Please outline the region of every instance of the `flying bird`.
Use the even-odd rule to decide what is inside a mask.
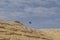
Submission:
[[[33,22],[29,21],[29,25],[30,24]]]

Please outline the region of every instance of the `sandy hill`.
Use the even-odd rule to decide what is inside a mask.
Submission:
[[[24,25],[18,21],[9,21],[11,20],[6,21],[0,20],[0,40],[60,40],[60,30],[58,29],[39,29],[41,30],[30,28]]]

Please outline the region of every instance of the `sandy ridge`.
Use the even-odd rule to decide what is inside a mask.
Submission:
[[[53,33],[54,34],[54,32],[51,31],[53,31],[55,30],[50,31],[52,30],[48,31],[46,29],[44,30],[39,30],[31,28],[28,27],[18,21],[14,21],[13,19],[13,21],[9,20],[5,21],[4,20],[0,20],[0,40],[55,40],[59,39],[60,40],[60,39],[58,38],[59,37],[60,36],[56,37],[55,37],[56,39],[54,39],[54,36],[53,38],[54,35],[52,37],[52,34]],[[56,32],[57,35],[56,36],[59,35],[59,30],[60,31],[59,29],[58,34]],[[52,32],[52,33],[51,33],[49,32]]]

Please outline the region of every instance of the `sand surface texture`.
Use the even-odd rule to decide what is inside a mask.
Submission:
[[[6,21],[0,20],[0,40],[60,40],[60,30],[58,29],[39,29],[41,30],[31,28],[26,26],[18,21],[9,21],[11,20]]]

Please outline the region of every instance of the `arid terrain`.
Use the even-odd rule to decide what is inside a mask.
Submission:
[[[18,21],[13,21],[15,20],[12,21],[8,20],[6,21],[0,20],[0,40],[60,40],[60,29],[36,29],[28,27],[27,26],[23,24]]]

